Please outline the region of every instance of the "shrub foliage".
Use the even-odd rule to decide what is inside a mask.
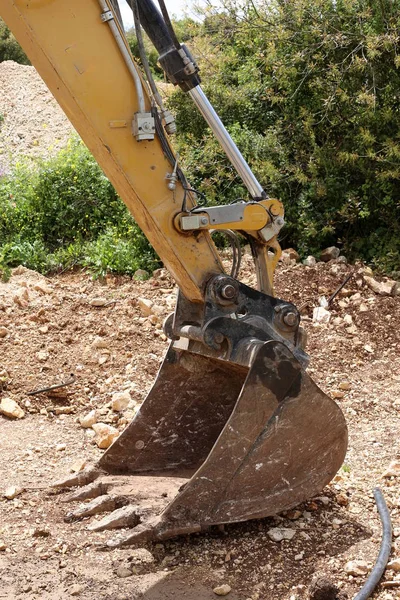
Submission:
[[[252,0],[246,0],[241,6],[228,0],[224,11],[206,17],[201,32],[191,41],[200,63],[207,93],[260,180],[270,193],[281,198],[286,208],[288,225],[284,231],[284,244],[295,245],[304,253],[315,252],[332,243],[341,243],[350,254],[359,256],[386,269],[399,269],[400,236],[400,0],[267,0],[256,5]],[[208,195],[212,201],[232,201],[244,193],[240,182],[187,97],[177,90],[170,101],[176,112],[180,129],[179,144],[192,184]]]
[[[143,234],[83,143],[74,138],[56,157],[39,163],[35,170],[23,163],[17,163],[11,174],[0,178],[0,269],[6,272],[9,267],[21,264],[42,272],[47,272],[76,265],[86,266],[97,276],[103,276],[108,272],[133,274],[139,268],[151,270],[159,266],[159,261]]]

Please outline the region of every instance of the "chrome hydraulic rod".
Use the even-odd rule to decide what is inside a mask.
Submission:
[[[188,92],[194,102],[223,148],[229,159],[251,195],[254,199],[267,197],[262,187],[254,175],[235,143],[226,129],[218,115],[199,84]]]

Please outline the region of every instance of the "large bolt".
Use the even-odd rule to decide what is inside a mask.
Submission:
[[[231,300],[235,298],[236,294],[236,289],[234,285],[230,284],[227,284],[221,288],[221,295],[224,299]]]
[[[290,327],[294,327],[298,322],[298,316],[296,312],[291,311],[286,313],[283,317],[283,321],[286,325]]]
[[[208,223],[208,218],[204,216],[202,217],[201,217],[200,221],[202,225],[207,225]]]

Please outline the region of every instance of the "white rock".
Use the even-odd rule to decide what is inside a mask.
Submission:
[[[0,413],[1,413],[10,418],[18,419],[22,419],[25,415],[25,413],[21,407],[12,399],[7,397],[3,397],[0,403]]]
[[[97,411],[94,409],[87,414],[80,418],[80,423],[83,428],[91,428],[97,421]]]
[[[41,362],[45,362],[47,361],[49,357],[49,353],[44,351],[39,351],[36,355],[37,359]]]
[[[150,300],[143,298],[139,297],[138,300],[138,305],[141,311],[142,315],[146,317],[147,316],[151,315],[153,311],[152,310],[154,303]]]
[[[112,410],[116,412],[121,412],[127,409],[131,402],[131,397],[129,391],[125,390],[126,391],[114,393],[112,397],[111,404]]]
[[[2,326],[0,326],[0,338],[5,338],[10,332],[6,327]]]
[[[92,427],[96,434],[95,442],[99,448],[104,449],[108,448],[114,441],[119,435],[119,431],[114,427],[111,426],[104,423],[95,423]]]
[[[343,318],[344,322],[348,325],[352,325],[353,323],[353,319],[351,315],[349,314],[345,314]]]
[[[100,307],[101,307],[107,304],[108,302],[107,298],[103,297],[98,297],[91,299],[89,303],[91,306]]]
[[[390,280],[379,282],[371,276],[364,275],[364,280],[368,287],[377,294],[382,295],[395,295],[397,291],[397,285],[394,280]]]
[[[10,486],[4,491],[3,495],[6,499],[11,500],[15,498],[19,495],[24,491],[23,488],[19,488],[15,486]]]
[[[364,350],[369,353],[372,354],[374,353],[374,350],[371,345],[367,344],[365,345],[364,346]]]
[[[92,346],[96,349],[104,349],[108,348],[109,343],[108,343],[107,339],[99,336],[95,338],[92,344]]]
[[[347,562],[344,568],[345,572],[349,575],[356,576],[360,576],[365,575],[368,571],[369,570],[367,562],[363,560],[355,560]]]
[[[331,317],[331,313],[323,307],[319,306],[314,308],[313,313],[313,322],[320,323],[329,323]]]
[[[317,262],[314,256],[310,255],[303,260],[303,264],[306,266],[310,267],[314,267],[315,266]]]
[[[279,542],[283,540],[291,540],[294,536],[296,532],[294,529],[286,528],[272,528],[268,530],[267,534],[272,541]]]
[[[65,443],[61,443],[56,445],[56,451],[64,451],[66,449],[66,445]]]
[[[215,587],[213,590],[214,593],[219,596],[224,596],[228,595],[231,591],[231,587],[227,584],[222,584],[222,585]]]

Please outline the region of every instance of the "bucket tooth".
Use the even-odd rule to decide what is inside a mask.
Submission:
[[[68,513],[65,517],[65,521],[68,522],[81,519],[85,517],[94,515],[99,514],[105,512],[112,511],[122,504],[123,501],[120,498],[106,494],[107,495],[100,496],[94,499],[90,502],[81,506],[75,510]]]
[[[130,527],[128,528],[134,527],[140,523],[140,516],[143,511],[139,506],[132,505],[128,505],[115,510],[110,514],[104,517],[99,521],[97,521],[88,526],[88,530],[95,531],[100,531],[123,528]]]
[[[77,501],[81,501],[96,498],[106,494],[112,485],[111,482],[98,481],[94,481],[94,482],[76,490],[63,499],[62,501],[66,503],[71,502]]]
[[[81,487],[90,483],[96,480],[100,475],[104,474],[104,471],[97,466],[91,466],[73,475],[70,475],[52,484],[52,488],[64,488]]]

